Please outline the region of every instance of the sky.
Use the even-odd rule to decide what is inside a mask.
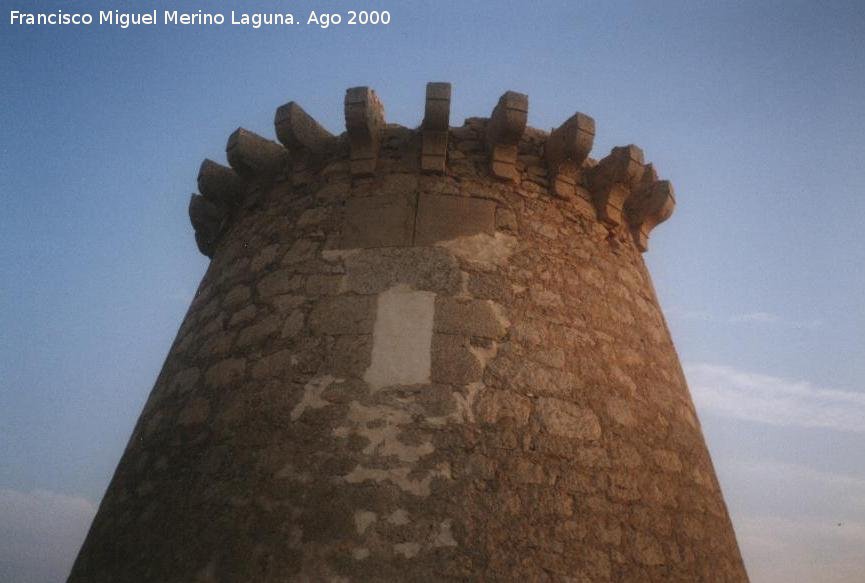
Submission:
[[[642,2],[382,0],[223,3],[0,0],[0,506],[0,580],[12,583],[46,583],[64,580],[208,261],[196,249],[185,209],[202,158],[224,161],[225,140],[238,125],[272,138],[274,110],[293,99],[333,132],[343,131],[342,102],[345,88],[366,84],[378,90],[389,121],[415,127],[421,120],[426,81],[453,83],[451,123],[488,114],[503,91],[516,90],[530,95],[529,126],[550,129],[580,110],[597,120],[594,157],[601,158],[614,146],[636,142],[677,191],[677,212],[654,232],[646,259],[688,378],[748,570],[754,583],[861,582],[865,567],[865,243],[865,3],[854,2]],[[9,11],[198,10],[294,13],[304,20],[310,11],[389,10],[388,26],[199,27],[11,26]]]

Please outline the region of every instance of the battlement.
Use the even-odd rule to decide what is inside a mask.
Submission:
[[[199,168],[198,183],[200,194],[193,194],[188,208],[199,250],[209,257],[237,214],[255,205],[263,193],[279,184],[292,188],[306,184],[312,175],[340,172],[355,186],[367,192],[377,176],[395,173],[411,173],[439,177],[444,182],[463,182],[487,177],[531,196],[550,196],[608,229],[611,240],[633,244],[639,251],[646,251],[651,231],[673,213],[675,200],[671,183],[660,179],[652,165],[645,163],[642,150],[634,145],[618,146],[598,162],[589,157],[595,136],[595,120],[579,111],[550,133],[527,127],[528,95],[509,91],[502,95],[488,118],[468,118],[462,127],[449,126],[451,86],[448,82],[427,84],[424,118],[416,130],[386,123],[384,108],[375,91],[367,87],[348,88],[344,99],[346,131],[338,137],[330,133],[293,101],[277,108],[274,123],[278,143],[241,128],[231,134],[226,147],[227,167],[206,159]]]

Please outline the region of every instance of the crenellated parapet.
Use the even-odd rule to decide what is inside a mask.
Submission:
[[[608,230],[610,240],[629,241],[638,251],[646,251],[651,231],[672,214],[675,204],[671,183],[659,179],[652,165],[645,163],[642,150],[634,145],[616,147],[598,162],[589,157],[594,143],[596,123],[591,116],[578,112],[549,133],[527,127],[529,96],[508,90],[500,97],[489,118],[470,118],[461,128],[450,127],[451,84],[439,82],[427,84],[423,119],[416,130],[386,123],[383,104],[374,90],[368,87],[348,88],[344,99],[345,133],[334,136],[294,101],[278,107],[273,121],[277,142],[241,128],[231,134],[225,151],[229,167],[205,159],[198,176],[199,195],[193,195],[189,211],[200,250],[209,257],[236,215],[253,206],[272,185],[283,182],[288,190],[306,183],[315,173],[345,165],[349,176],[366,195],[375,193],[375,185],[392,173],[419,173],[425,180],[442,181],[437,190],[453,195],[460,193],[460,184],[469,185],[486,174],[516,193],[531,198],[539,193]],[[402,208],[399,220],[410,224],[418,203],[398,199],[391,203]],[[349,204],[347,208],[385,205],[381,220],[385,226],[393,210],[382,201]],[[454,215],[454,222],[468,219]],[[466,205],[455,205],[456,213]]]

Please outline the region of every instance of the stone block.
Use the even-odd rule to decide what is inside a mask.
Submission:
[[[285,349],[263,357],[253,364],[251,370],[251,375],[254,380],[260,380],[272,377],[278,377],[291,368],[293,352],[291,350]]]
[[[504,208],[497,208],[495,219],[497,229],[513,232],[518,232],[518,225],[516,215],[512,210]]]
[[[487,299],[491,299],[500,303],[510,303],[513,297],[513,290],[509,281],[502,275],[493,273],[477,272],[470,272],[468,282],[468,291],[473,297]]]
[[[372,333],[375,316],[375,298],[370,296],[338,296],[325,298],[316,303],[310,314],[309,321],[310,327],[314,335],[367,334]]]
[[[363,335],[343,335],[336,337],[327,354],[326,366],[333,374],[344,377],[362,378],[365,372],[370,366],[372,349],[372,335],[365,334]]]
[[[379,196],[350,198],[346,204],[344,225],[340,243],[340,248],[361,248],[398,247],[411,245],[415,219],[415,210],[417,202],[416,194],[392,194]]]
[[[280,321],[276,318],[264,318],[258,323],[248,326],[242,330],[238,336],[236,344],[242,348],[261,343],[280,329]]]
[[[223,302],[223,307],[232,307],[237,306],[247,301],[251,295],[249,287],[245,285],[235,285],[225,296]]]
[[[528,423],[532,409],[531,399],[512,391],[489,389],[480,394],[475,403],[474,408],[476,419],[481,423],[494,424],[504,419],[510,419],[518,425],[523,426]]]
[[[501,307],[489,300],[464,300],[451,297],[437,297],[436,302],[434,330],[440,333],[498,339],[502,338],[507,332],[509,325]]]
[[[364,250],[347,256],[345,260],[346,277],[345,284],[347,291],[363,294],[378,294],[398,284],[405,284],[416,290],[429,291],[444,294],[458,294],[462,281],[458,264],[452,255],[445,250],[437,247],[429,248],[409,248],[388,248]]]
[[[305,319],[304,312],[299,309],[294,309],[289,315],[284,324],[281,333],[281,338],[293,338],[297,337],[303,328]]]
[[[303,279],[290,270],[284,269],[267,275],[261,278],[257,285],[257,289],[260,296],[264,298],[287,293],[299,290],[303,284]]]
[[[227,386],[236,382],[243,378],[246,363],[244,359],[236,358],[230,358],[221,361],[211,366],[205,373],[205,381],[207,385],[219,388]]]
[[[574,439],[591,440],[598,440],[601,435],[601,427],[598,419],[594,412],[589,409],[580,407],[570,402],[559,399],[542,397],[535,402],[535,416],[541,427],[546,431],[551,434]]]
[[[210,410],[210,404],[208,400],[200,397],[192,397],[178,416],[177,422],[181,425],[193,425],[205,422],[209,416]]]
[[[494,202],[481,199],[451,196],[446,196],[422,193],[418,199],[417,225],[414,240],[415,245],[424,246],[461,237],[483,234],[493,235],[495,231],[496,206]]]
[[[434,334],[432,341],[432,355],[431,378],[432,382],[453,385],[462,386],[481,380],[483,373],[483,367],[472,351],[468,338],[443,334]]]

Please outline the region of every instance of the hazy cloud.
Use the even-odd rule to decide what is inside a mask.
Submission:
[[[684,368],[697,407],[705,411],[734,418],[776,425],[823,428],[845,431],[865,432],[865,393],[829,389],[816,387],[805,381],[796,381],[737,370],[731,367],[706,364],[686,364]]]
[[[6,489],[0,489],[0,580],[9,583],[54,583],[65,580],[96,511],[96,506],[87,499],[37,489],[29,493]]]
[[[805,329],[819,328],[823,323],[821,319],[801,320],[795,320],[784,318],[777,314],[763,311],[757,311],[725,316],[720,316],[704,310],[690,310],[674,307],[664,311],[669,317],[682,320],[692,320],[724,324],[755,324],[776,325],[790,328]]]
[[[743,510],[732,512],[738,540],[752,580],[763,583],[813,582],[830,583],[860,583],[865,570],[865,479],[850,475],[821,471],[803,465],[761,461],[750,462],[733,461],[722,468],[730,482],[728,492],[746,492],[743,500],[732,499],[733,507],[742,506]]]

